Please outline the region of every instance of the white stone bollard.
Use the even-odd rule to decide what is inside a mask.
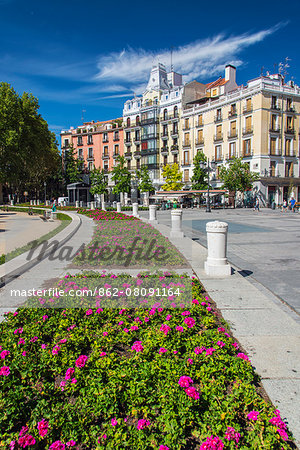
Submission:
[[[139,217],[138,212],[138,203],[134,203],[132,204],[133,210],[133,216],[135,217]]]
[[[30,204],[32,207],[33,204],[33,200],[30,200]]]
[[[12,200],[10,200],[10,205],[13,206],[14,205],[14,201]]]
[[[50,201],[48,200],[46,200],[46,206],[50,206]]]
[[[182,210],[178,209],[175,209],[171,211],[171,228],[170,237],[173,238],[183,238],[184,236],[184,234],[182,230]]]
[[[36,200],[33,200],[33,205],[36,206],[37,205]]]
[[[93,210],[95,209],[95,203],[94,202],[90,202],[90,209]]]
[[[37,199],[36,204],[39,205],[40,203],[39,199]]]
[[[208,254],[207,259],[204,264],[205,271],[207,275],[217,277],[222,277],[231,275],[231,266],[228,262],[226,255],[227,255],[227,240],[228,224],[224,222],[215,221],[213,222],[209,222],[206,224],[207,238],[207,242]]]
[[[83,201],[79,201],[79,207],[82,208],[83,206]]]
[[[157,224],[158,223],[157,218],[157,213],[156,215],[157,209],[156,205],[149,205],[149,222],[155,224],[153,223]]]
[[[75,207],[78,208],[79,208],[79,201],[75,201]]]
[[[117,212],[120,213],[121,213],[121,202],[117,202]]]
[[[104,201],[102,201],[102,210],[105,211],[106,211],[106,202]]]

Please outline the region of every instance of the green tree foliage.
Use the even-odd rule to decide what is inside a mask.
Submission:
[[[57,165],[61,163],[55,135],[49,131],[47,123],[38,112],[39,107],[38,99],[31,94],[25,93],[20,97],[8,83],[0,83],[0,165],[1,169],[0,176],[0,181],[10,188],[12,193],[19,193],[25,190],[33,190],[37,191],[43,189],[43,184],[57,169]]]
[[[104,170],[97,169],[95,168],[90,174],[90,181],[91,185],[90,192],[91,194],[96,195],[107,194],[107,190],[108,182],[107,175],[105,175]]]
[[[177,163],[171,165],[167,164],[163,169],[163,173],[162,174],[165,179],[165,183],[162,187],[163,190],[168,191],[174,190],[175,191],[180,190],[183,186],[182,178],[182,174],[179,169],[179,167]]]
[[[155,190],[149,175],[149,172],[146,166],[144,166],[140,169],[142,170],[137,171],[138,187],[141,193],[142,192],[146,193],[148,192],[152,192]]]
[[[259,178],[258,174],[250,171],[248,163],[242,163],[242,158],[234,158],[228,167],[222,166],[219,172],[219,178],[223,183],[223,188],[228,189],[228,191],[236,193],[238,191],[243,192],[253,187],[253,182]]]
[[[200,168],[200,163],[203,162],[205,163],[207,160],[206,156],[204,155],[203,151],[198,151],[194,159],[193,164],[194,164],[193,175],[191,179],[192,183],[192,187],[196,190],[207,189],[208,185],[207,180],[207,173],[204,169]]]
[[[131,174],[125,165],[125,160],[124,156],[118,156],[117,163],[114,167],[112,171],[112,179],[115,183],[115,186],[113,188],[113,193],[115,194],[119,194],[130,193],[131,189]]]
[[[73,146],[68,147],[70,148],[65,149],[64,154],[64,183],[67,185],[71,183],[75,183],[81,181],[82,181],[83,163],[81,160],[76,158],[75,155],[75,150]]]

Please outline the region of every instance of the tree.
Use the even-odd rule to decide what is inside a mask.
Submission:
[[[138,182],[138,188],[140,192],[145,194],[145,199],[144,197],[145,205],[148,206],[149,204],[149,193],[154,192],[155,190],[149,175],[149,170],[148,172],[147,166],[143,166],[141,169],[136,172],[136,174]]]
[[[193,164],[194,164],[193,175],[191,179],[193,189],[198,190],[207,189],[208,185],[207,180],[207,171],[201,168],[200,167],[200,163],[202,162],[206,163],[207,159],[203,151],[198,151],[194,159]]]
[[[130,193],[131,189],[131,174],[125,165],[125,160],[124,156],[118,156],[117,163],[114,167],[112,171],[112,180],[114,181],[115,185],[113,188],[113,193],[115,194],[119,194]]]
[[[182,174],[179,169],[179,167],[177,163],[170,165],[169,163],[165,166],[164,166],[162,174],[165,179],[165,183],[162,187],[163,190],[168,191],[175,191],[179,190],[183,187],[182,178]]]
[[[107,175],[105,175],[105,173],[103,169],[102,170],[94,168],[94,170],[90,172],[90,182],[91,184],[90,193],[94,195],[98,195],[107,194],[107,188],[108,184]]]
[[[75,150],[73,146],[71,146],[67,149],[65,149],[64,154],[64,181],[66,185],[77,182],[82,181],[83,163],[83,161],[79,159],[75,158],[75,153],[74,155]]]
[[[253,185],[253,182],[259,178],[258,174],[250,171],[248,163],[242,163],[242,158],[234,158],[233,162],[230,163],[229,167],[222,166],[219,172],[219,178],[223,183],[223,187],[234,193],[234,200],[237,191],[244,192],[245,190],[252,189]]]

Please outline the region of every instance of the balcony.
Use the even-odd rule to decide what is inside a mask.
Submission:
[[[190,130],[190,125],[184,125],[183,130],[183,131],[187,131]]]
[[[167,146],[163,146],[161,149],[161,154],[163,155],[167,155],[169,151],[169,148]]]
[[[143,141],[151,139],[157,139],[158,137],[158,133],[151,133],[143,135],[141,140]]]
[[[108,143],[108,137],[104,138],[102,140],[103,143]]]
[[[149,118],[141,120],[140,124],[143,126],[144,125],[157,124],[159,121],[159,119],[155,117],[151,118]]]
[[[120,141],[120,137],[118,136],[117,136],[113,138],[113,141],[118,142],[116,141]]]
[[[132,142],[131,139],[126,139],[125,142],[126,147],[127,146],[131,146]]]
[[[87,145],[93,145],[93,140],[89,140],[91,141],[87,141]]]
[[[109,158],[109,154],[103,153],[102,156],[102,160],[108,160]]]
[[[184,141],[182,145],[183,147],[184,148],[191,147],[191,142],[189,141]]]
[[[223,161],[223,155],[221,154],[216,154],[214,160],[214,162],[218,162]]]
[[[198,138],[195,143],[197,145],[195,146],[204,145],[204,138],[202,137],[203,138]]]
[[[294,150],[292,149],[288,150],[285,150],[285,152],[284,156],[287,157],[295,157],[296,155]]]
[[[253,132],[253,126],[247,126],[249,127],[244,127],[243,130],[243,136],[252,134]]]
[[[164,116],[160,119],[160,121],[161,123],[166,122],[170,119],[169,115],[168,114]]]
[[[163,132],[162,134],[161,132],[161,137],[163,140],[167,140],[168,138],[168,132]]]
[[[215,116],[214,121],[216,123],[222,122],[223,118],[222,119],[222,115],[219,115],[219,114]]]
[[[184,160],[181,164],[182,167],[191,165],[191,160]]]
[[[124,153],[125,160],[126,158],[128,160],[132,158],[132,152],[128,152]]]
[[[243,114],[253,113],[251,112],[253,112],[253,108],[252,104],[250,105],[248,105],[243,108]]]
[[[253,156],[253,150],[244,150],[242,153],[242,157],[245,158],[247,158]]]
[[[235,153],[228,153],[230,154],[226,154],[226,160],[231,160],[237,157],[237,154]]]
[[[134,156],[136,159],[140,159],[141,157],[141,152],[139,151],[135,151],[134,154]]]
[[[238,133],[237,130],[230,130],[228,133],[228,139],[233,139],[238,137]]]
[[[77,142],[77,146],[82,146],[83,144],[83,142],[81,141],[79,142]]]
[[[155,163],[151,163],[153,164],[147,164],[146,167],[150,170],[155,170],[159,169],[159,164]]]
[[[228,113],[228,117],[229,119],[237,117],[237,111],[235,110],[230,110]]]
[[[281,157],[281,153],[280,149],[269,149],[269,153],[268,151],[269,156],[274,156]]]
[[[169,114],[169,119],[173,121],[178,121],[179,120],[179,116],[177,112],[176,114],[170,115]]]
[[[223,141],[223,133],[219,133],[215,135],[214,136],[214,142],[218,142]]]
[[[295,113],[296,111],[294,107],[293,106],[289,106],[286,108],[286,112]]]
[[[170,132],[172,138],[174,138],[178,137],[178,130],[172,130],[171,133]]]
[[[280,127],[276,126],[271,124],[269,130],[270,133],[274,133],[279,134],[280,132]]]
[[[106,168],[103,169],[104,173],[104,174],[108,174],[109,172],[109,168],[104,167]]]
[[[198,121],[196,125],[196,127],[198,127],[199,128],[204,126],[203,121]]]
[[[289,135],[293,135],[295,134],[295,130],[294,127],[287,127],[285,130],[285,134]]]
[[[114,152],[113,155],[114,160],[115,159],[119,157],[120,156],[119,152]]]
[[[281,109],[276,105],[278,104],[271,104],[270,109],[274,111],[278,111]]]
[[[179,149],[178,145],[174,144],[172,145],[171,146],[171,153],[174,154],[178,154]]]

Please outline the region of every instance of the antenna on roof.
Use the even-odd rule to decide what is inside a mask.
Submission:
[[[83,123],[84,119],[84,113],[87,111],[83,109],[82,110],[81,120]]]
[[[263,76],[264,66],[261,67],[261,71],[260,75]]]
[[[173,72],[173,51],[174,47],[172,45],[170,49],[171,53],[171,62],[170,71]]]

